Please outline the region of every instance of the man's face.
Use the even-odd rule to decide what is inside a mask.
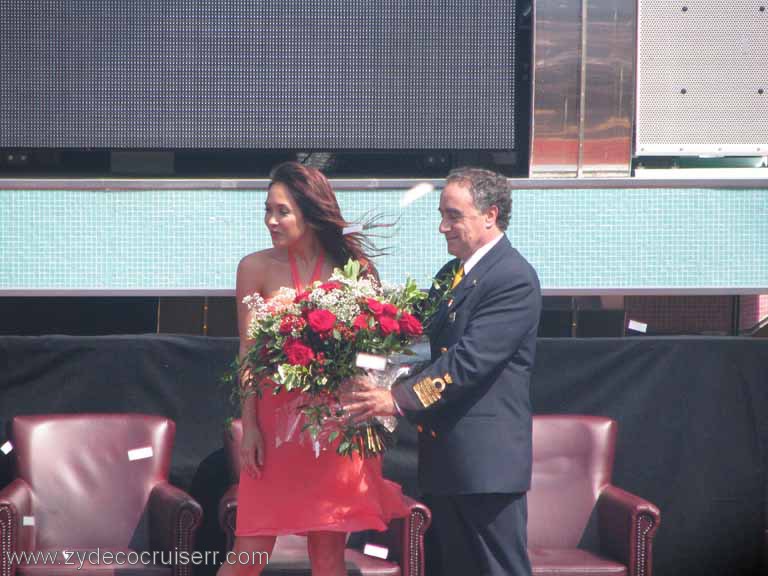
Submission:
[[[447,185],[441,193],[439,210],[441,215],[441,221],[439,230],[446,238],[448,252],[462,260],[466,260],[478,249],[494,238],[495,232],[496,208],[492,207],[484,214],[479,211],[475,205],[469,188],[461,183],[455,182]]]

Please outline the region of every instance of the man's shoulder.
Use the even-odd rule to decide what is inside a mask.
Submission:
[[[538,280],[538,275],[532,264],[514,247],[510,247],[511,249],[507,257],[511,259],[514,268],[518,270],[518,272],[535,279]]]
[[[497,263],[488,269],[488,276],[497,278],[501,282],[507,283],[512,282],[526,281],[534,283],[538,286],[538,274],[530,262],[514,247],[508,241],[499,246],[500,254]]]
[[[481,299],[489,298],[502,293],[510,295],[524,294],[533,301],[538,301],[540,306],[541,294],[541,287],[537,272],[524,256],[516,249],[510,245],[504,249],[501,255],[492,266],[487,267],[480,284],[484,288],[477,296]]]

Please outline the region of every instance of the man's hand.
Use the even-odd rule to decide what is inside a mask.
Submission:
[[[374,384],[366,377],[359,377],[354,380],[353,391],[348,391],[341,396],[341,402],[345,410],[354,422],[361,422],[376,416],[391,416],[397,414],[392,394],[389,390],[376,388]]]

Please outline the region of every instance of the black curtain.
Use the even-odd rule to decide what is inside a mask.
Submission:
[[[768,342],[751,338],[672,338],[576,339],[541,339],[531,388],[536,413],[574,413],[604,415],[618,420],[620,432],[613,483],[654,502],[662,510],[662,524],[655,543],[654,573],[661,576],[689,574],[755,574],[762,549],[766,514],[766,481],[768,434]],[[151,335],[94,337],[0,337],[0,417],[6,425],[16,414],[90,412],[137,412],[161,414],[177,421],[177,435],[171,481],[189,490],[204,506],[206,519],[199,537],[198,550],[214,550],[223,548],[223,536],[218,529],[216,507],[229,482],[221,443],[225,419],[235,412],[220,378],[236,355],[237,339]],[[415,479],[415,433],[409,425],[399,427],[399,444],[385,459],[385,474],[403,484],[406,493],[419,497]],[[0,486],[11,480],[10,458],[0,454]]]

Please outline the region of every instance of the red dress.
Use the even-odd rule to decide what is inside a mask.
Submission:
[[[317,458],[310,442],[294,440],[276,445],[277,410],[297,397],[297,392],[285,393],[275,396],[267,392],[255,403],[258,423],[264,439],[264,464],[258,480],[242,470],[239,484],[236,529],[236,536],[299,534],[316,531],[350,532],[370,529],[384,531],[390,519],[405,516],[410,512],[404,502],[400,486],[383,478],[381,457],[364,459],[358,456],[339,456],[332,448],[321,452]],[[300,291],[297,270],[292,260],[292,275],[295,287]],[[312,282],[316,280],[322,268],[322,260],[318,259]]]

